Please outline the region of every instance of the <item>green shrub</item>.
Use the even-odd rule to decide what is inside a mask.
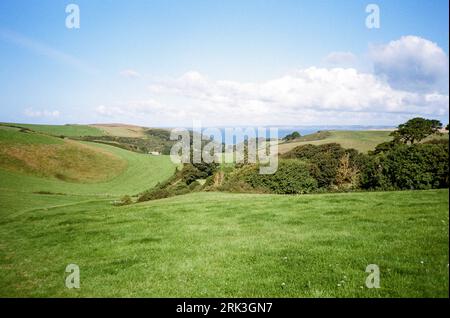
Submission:
[[[122,205],[128,205],[132,203],[133,203],[132,198],[128,195],[126,195],[122,197],[121,200],[120,199]]]
[[[152,190],[151,190],[143,194],[138,198],[138,202],[142,202],[147,201],[160,199],[165,198],[172,196],[174,195],[171,193],[166,189],[161,189],[157,188]]]
[[[354,149],[346,149],[336,143],[328,143],[330,144],[316,145],[309,144],[296,147],[287,153],[283,154],[282,158],[307,160],[310,164],[310,173],[312,177],[317,180],[318,186],[328,188],[336,184],[336,179],[342,158],[348,155],[349,167],[354,170],[361,170],[365,164],[366,159],[365,155],[358,153],[358,151]]]
[[[448,165],[449,155],[448,153],[449,149],[448,143],[433,143],[429,143],[408,145],[402,144],[398,144],[390,150],[372,157],[363,172],[362,181],[363,188],[386,189],[426,189],[448,187],[449,183],[448,177],[449,171]]]
[[[282,194],[296,194],[309,193],[313,191],[317,188],[317,182],[309,173],[310,169],[309,164],[294,159],[279,160],[278,169],[274,174],[259,174],[259,165],[247,165],[237,170],[229,179],[224,186],[225,189],[238,192],[247,192],[252,191]]]
[[[189,191],[195,191],[199,189],[200,187],[201,189],[201,184],[197,181],[195,181],[191,183],[188,187]]]
[[[174,194],[175,195],[180,195],[185,194],[190,192],[190,188],[186,183],[181,180],[180,180],[166,188],[166,190]],[[190,184],[197,182],[195,181]]]
[[[183,166],[183,168],[180,173],[181,173],[181,179],[188,185],[198,179],[205,179],[209,176],[213,175],[214,173],[217,169],[217,165],[213,163],[211,164],[204,163],[200,163],[192,164],[188,163]]]

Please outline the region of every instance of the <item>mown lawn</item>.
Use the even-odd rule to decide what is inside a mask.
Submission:
[[[0,192],[0,296],[67,297],[139,296],[162,297],[429,297],[448,297],[448,220],[448,190],[330,194],[291,196],[213,193],[198,193],[123,207],[114,207],[108,200],[87,196],[18,194],[11,190]],[[66,266],[69,262],[79,265],[81,272],[81,289],[69,291],[64,284]],[[364,286],[367,264],[378,264],[381,271],[381,289],[369,289]]]

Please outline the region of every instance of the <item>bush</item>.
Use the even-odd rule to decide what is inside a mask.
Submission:
[[[185,194],[190,192],[190,186],[189,186],[181,180],[180,180],[166,188],[166,190],[174,194],[175,195],[180,195]],[[195,181],[190,184],[194,184],[198,181]]]
[[[201,188],[201,184],[197,181],[192,182],[188,187],[189,192],[190,191],[194,191],[200,188]]]
[[[193,182],[197,179],[202,178],[205,176],[201,171],[196,168],[191,164],[185,164],[183,167],[182,171],[181,169],[181,179],[188,185]]]
[[[351,165],[350,161],[350,157],[347,152],[340,160],[339,165],[336,174],[335,181],[334,183],[337,189],[353,189],[358,187],[359,183],[359,171],[356,167]]]
[[[173,196],[172,192],[171,194],[167,189],[161,189],[157,188],[152,190],[151,190],[143,194],[138,198],[138,202],[142,202],[147,201],[161,199]]]
[[[118,206],[122,206],[132,204],[133,202],[132,198],[128,195],[126,195],[122,197],[121,198],[119,201],[115,201],[114,204],[114,205]]]
[[[181,174],[181,178],[187,185],[191,185],[190,184],[198,179],[205,179],[209,176],[211,176],[216,170],[218,165],[214,164],[201,163],[191,164],[184,164],[183,168],[180,173]]]
[[[365,164],[366,156],[353,149],[346,149],[336,143],[328,143],[330,144],[316,145],[311,145],[309,144],[296,147],[289,152],[283,155],[282,158],[288,158],[306,160],[310,163],[310,173],[317,181],[319,187],[329,188],[337,183],[340,184],[341,180],[336,180],[341,161],[343,157],[348,156],[348,167],[354,171],[361,170]]]
[[[310,176],[309,172],[310,168],[308,164],[299,160],[284,159],[279,161],[278,168],[274,174],[259,174],[259,165],[248,165],[236,171],[230,178],[224,186],[224,188],[232,191],[245,192],[254,191],[281,194],[298,194],[309,193],[313,191],[317,188],[317,183],[315,179]]]
[[[449,154],[448,155],[449,148],[448,143],[436,143],[415,144],[411,145],[399,144],[394,147],[390,150],[372,157],[363,172],[362,181],[363,188],[386,189],[426,189],[448,187],[449,183],[448,176],[449,170],[448,166]]]

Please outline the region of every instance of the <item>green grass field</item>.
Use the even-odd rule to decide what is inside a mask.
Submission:
[[[22,194],[19,201],[16,193],[7,191],[1,192],[0,243],[0,296],[67,297],[139,296],[162,297],[327,297],[448,297],[448,190],[443,190],[406,192],[385,192],[288,196],[214,193],[198,193],[129,206],[115,207],[106,199],[78,196]],[[80,266],[81,288],[69,290],[64,286],[65,268],[70,262]],[[381,271],[381,289],[367,289],[364,284],[366,277],[365,269],[368,264],[378,264]]]
[[[17,124],[1,123],[0,125],[12,125],[16,127],[21,127],[29,129],[38,132],[50,135],[59,136],[77,137],[82,136],[100,136],[105,135],[105,132],[98,128],[92,126],[86,125],[69,125],[71,124],[63,125],[49,125],[27,124]]]
[[[77,147],[119,158],[127,167],[108,180],[100,182],[71,182],[8,169],[0,160],[0,297],[135,297],[139,296],[162,297],[448,297],[449,229],[448,190],[301,195],[295,196],[213,193],[203,192],[125,206],[113,205],[122,195],[139,193],[170,177],[176,169],[167,156],[153,156],[135,153],[108,145],[65,140],[38,133],[24,133],[15,128],[1,126],[0,131],[0,145],[3,149],[28,148],[36,150],[64,146],[68,141]],[[81,289],[71,291],[65,287],[65,267],[71,263],[79,264],[81,273]],[[381,289],[365,288],[365,267],[370,264],[378,264],[381,271]],[[98,162],[98,157],[94,156],[86,159],[87,164]],[[56,157],[63,164],[66,158]]]

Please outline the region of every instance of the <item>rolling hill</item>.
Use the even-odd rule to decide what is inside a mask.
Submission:
[[[105,144],[55,137],[63,128],[35,128],[31,131],[23,128],[0,126],[0,297],[308,297],[448,297],[448,189],[421,191],[377,192],[298,195],[241,194],[201,192],[125,206],[116,206],[113,202],[122,196],[140,193],[169,178],[176,169],[168,156],[152,156]],[[332,142],[333,138],[349,145],[362,145],[366,139],[375,140],[385,138],[382,134],[332,133],[306,137],[301,142]],[[65,269],[70,262],[79,265],[81,270],[81,289],[67,289],[64,285]],[[364,288],[367,264],[379,264],[382,274],[381,289]],[[151,134],[164,137],[164,132],[152,129]],[[80,133],[64,127],[75,137]],[[58,177],[57,173],[66,173],[66,178]]]
[[[169,156],[151,156],[132,152],[115,147],[101,144],[63,139],[33,132],[23,131],[10,127],[0,127],[0,169],[0,189],[36,192],[46,192],[79,194],[112,195],[135,194],[152,187],[158,182],[165,180],[173,174],[175,167],[171,162]]]
[[[393,139],[389,135],[391,131],[378,131],[374,130],[372,131],[328,131],[304,136],[292,141],[279,144],[279,153],[285,153],[300,145],[308,144],[312,144],[316,145],[328,143],[337,143],[346,148],[353,148],[361,152],[367,152],[374,149],[376,145]]]
[[[4,123],[0,123],[0,126],[7,126],[26,129],[42,133],[49,135],[58,136],[74,137],[87,136],[101,136],[106,134],[103,131],[95,127],[87,125],[75,125],[71,124],[63,125],[50,125],[28,124]]]
[[[375,149],[376,146],[381,143],[392,140],[391,136],[388,135],[392,132],[389,130],[375,130],[359,131],[355,130],[351,131],[336,131],[325,131],[303,136],[292,141],[279,143],[278,150],[281,154],[285,153],[300,145],[309,144],[317,145],[329,143],[337,143],[346,148],[353,148],[361,152],[366,153],[371,150]],[[441,136],[430,136],[423,140],[426,141],[432,139],[443,139],[448,140],[449,136],[448,131],[443,130]]]
[[[125,137],[135,137],[139,138],[145,136],[144,131],[145,133],[146,128],[138,126],[133,125],[117,124],[94,124],[89,126],[97,128],[100,130],[106,135],[112,136]]]

